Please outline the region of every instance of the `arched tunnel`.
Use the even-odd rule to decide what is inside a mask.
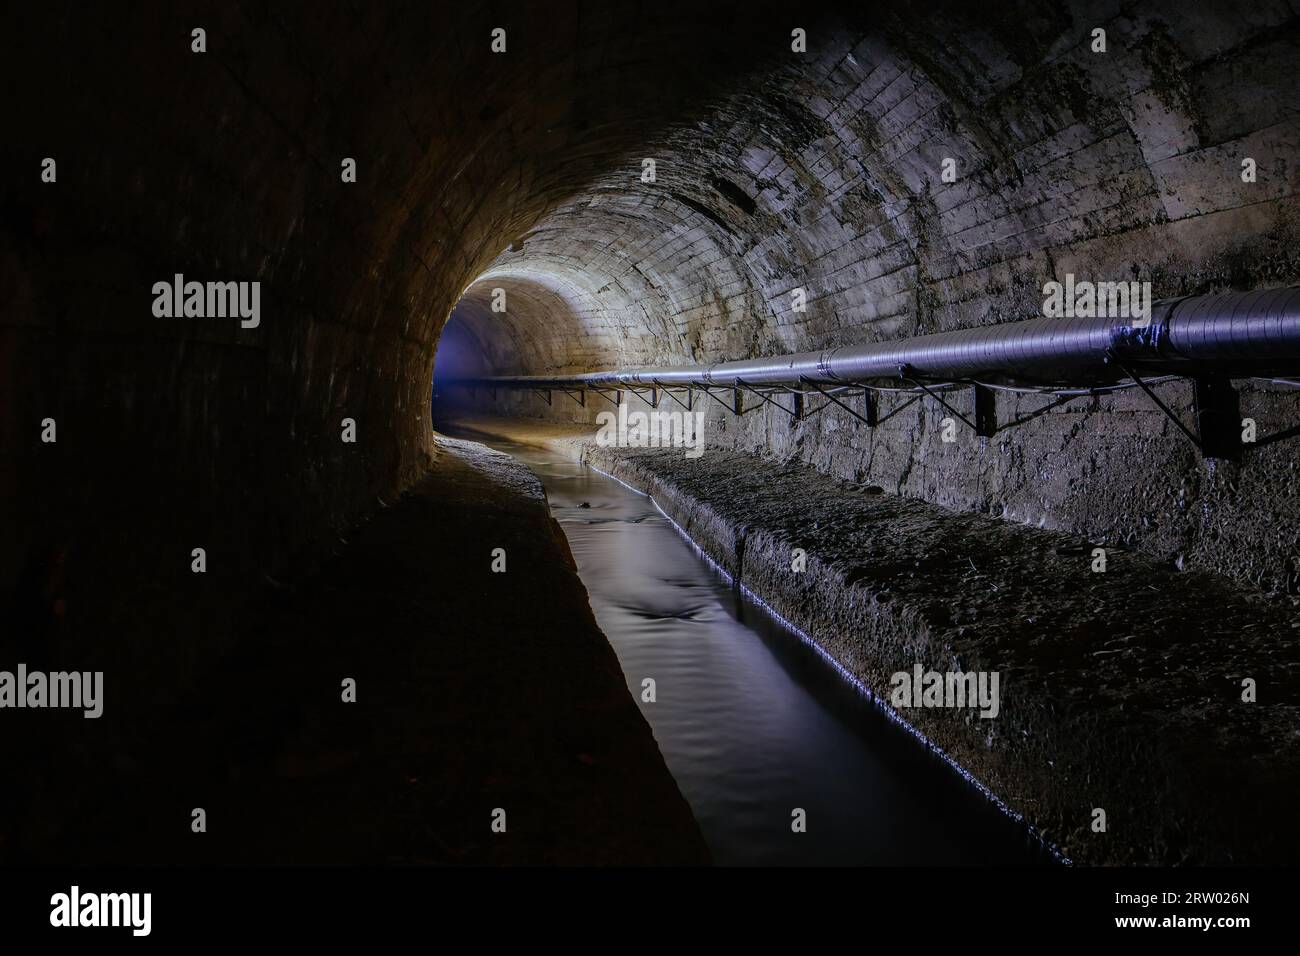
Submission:
[[[1,860],[7,863],[870,864],[1294,864],[1300,851],[1300,616],[1300,501],[1292,430],[1300,420],[1299,22],[1292,4],[1094,0],[899,3],[262,3],[25,6],[5,14],[7,101],[0,225],[1,565],[12,622],[0,633]],[[696,432],[638,436],[635,419]]]

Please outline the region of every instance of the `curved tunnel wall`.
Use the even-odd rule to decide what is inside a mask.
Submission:
[[[1300,120],[1287,87],[1300,61],[1300,29],[1290,9],[1098,5],[1091,18],[1038,7],[1013,19],[952,17],[843,29],[818,39],[805,59],[788,62],[647,149],[657,181],[644,183],[639,162],[615,170],[550,214],[474,284],[457,319],[496,338],[492,352],[497,372],[543,373],[758,357],[1021,319],[1041,313],[1043,283],[1073,274],[1080,279],[1151,282],[1153,298],[1296,281],[1300,263]],[[1300,509],[1292,489],[1294,451],[1283,444],[1251,452],[1245,468],[1207,467],[1147,398],[1135,393],[1076,405],[990,440],[939,441],[940,407],[920,404],[871,432],[834,410],[798,426],[770,409],[735,420],[711,403],[710,441],[778,457],[799,457],[828,472],[945,504],[1139,546],[1184,565],[1222,571],[1264,588],[1297,591]],[[483,297],[521,274],[579,289],[565,310],[509,305],[507,317],[467,307]],[[1243,413],[1256,418],[1261,435],[1293,425],[1300,405],[1282,386],[1246,386]],[[590,420],[602,407],[504,394],[488,407],[518,413]],[[1042,399],[1002,399],[1004,421],[1036,408]],[[1165,395],[1190,420],[1190,388],[1171,384]],[[1092,51],[1091,30],[1107,30],[1107,53]],[[942,182],[943,159],[956,160],[956,182]],[[1242,159],[1257,167],[1256,182],[1242,182]],[[792,308],[795,288],[806,290],[807,311]]]
[[[734,86],[786,47],[731,11],[673,2],[622,11],[617,4],[144,4],[112,9],[74,4],[29,5],[6,18],[13,49],[0,70],[10,90],[40,89],[10,100],[0,182],[0,279],[7,305],[0,317],[0,575],[41,624],[92,650],[108,621],[128,621],[148,606],[154,631],[135,640],[141,663],[181,632],[194,635],[175,655],[229,636],[233,596],[265,582],[282,584],[327,554],[350,527],[427,471],[433,455],[428,409],[438,334],[462,293],[497,255],[661,131],[700,115],[708,98]],[[229,320],[155,317],[152,287],[178,274],[189,280],[261,282],[261,318],[256,329]],[[207,548],[208,574],[190,575],[191,548]],[[66,618],[51,622],[52,594],[67,591]],[[490,50],[495,27],[507,29],[507,53]],[[57,421],[57,443],[40,441],[46,418]],[[41,182],[43,159],[57,161],[56,182]],[[344,418],[356,422],[356,443],[341,441]],[[356,183],[342,181],[344,159],[356,159]],[[206,50],[193,51],[194,29],[206,30]],[[547,360],[581,354],[568,342]],[[673,58],[670,76],[654,67]]]

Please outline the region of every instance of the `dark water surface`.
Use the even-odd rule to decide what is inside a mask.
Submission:
[[[593,470],[551,451],[499,441],[486,442],[525,463],[544,483],[554,515],[566,532],[597,620],[616,651],[631,690],[652,727],[665,758],[720,864],[863,864],[886,865],[1006,864],[1051,862],[1021,824],[1006,815],[954,769],[890,719],[813,648],[755,602],[731,587],[725,576],[688,543],[650,499]],[[643,677],[656,680],[657,702],[641,702]],[[807,831],[791,832],[792,809],[806,810]]]

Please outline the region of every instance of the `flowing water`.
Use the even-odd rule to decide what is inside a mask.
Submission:
[[[616,651],[631,690],[651,726],[668,765],[720,864],[869,864],[880,865],[1031,864],[1051,861],[1023,825],[1005,814],[963,776],[890,719],[801,637],[732,586],[646,497],[588,467],[545,449],[492,440],[486,442],[525,463],[544,483],[554,516],[566,533],[597,620]],[[642,702],[642,679],[656,681],[656,702]],[[796,807],[806,812],[806,832],[791,829]]]

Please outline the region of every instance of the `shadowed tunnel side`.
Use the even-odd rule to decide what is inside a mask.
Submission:
[[[0,319],[0,431],[3,447],[0,565],[14,626],[2,628],[5,661],[104,673],[109,698],[101,718],[61,729],[26,710],[27,735],[4,735],[7,764],[24,770],[4,796],[2,853],[20,860],[412,860],[446,862],[696,862],[708,858],[698,832],[594,622],[537,484],[519,468],[432,435],[428,409],[438,336],[461,292],[549,211],[585,190],[600,173],[639,161],[644,145],[698,115],[709,97],[779,59],[786,39],[729,12],[673,2],[637,11],[588,4],[397,4],[378,7],[188,4],[93,10],[51,5],[15,10],[5,31],[18,39],[2,67],[12,88],[48,75],[42,96],[15,100],[5,141],[0,271],[10,304]],[[158,282],[259,282],[261,316],[250,324],[196,314],[163,319],[150,293]],[[479,824],[511,788],[533,788],[537,824],[501,841]],[[496,538],[548,575],[493,576],[486,560],[466,560],[497,527]],[[221,840],[194,842],[189,816],[200,807],[223,823]],[[343,680],[357,680],[357,709],[338,711]],[[539,306],[570,290],[536,282]],[[538,660],[504,650],[522,632]],[[550,624],[528,616],[542,602],[557,609]],[[506,53],[492,50],[495,28],[507,30]],[[647,64],[678,59],[670,77]]]

